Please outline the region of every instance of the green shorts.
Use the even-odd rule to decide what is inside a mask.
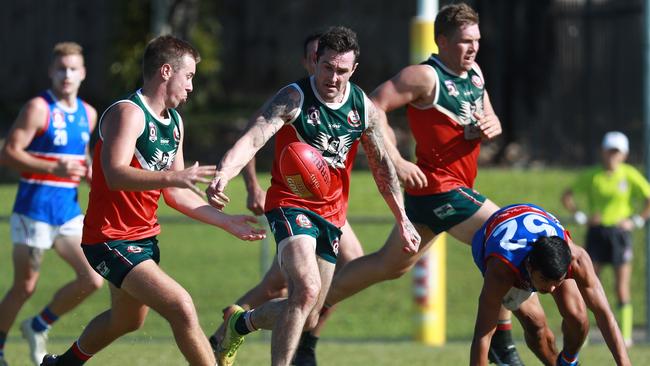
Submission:
[[[339,246],[339,240],[342,233],[341,230],[314,212],[305,209],[290,207],[279,207],[271,210],[265,213],[276,242],[276,250],[278,244],[286,238],[296,235],[308,235],[316,239],[316,255],[331,263],[336,263]]]
[[[95,271],[118,288],[120,288],[123,280],[126,276],[136,265],[147,260],[151,259],[158,263],[160,262],[160,253],[158,245],[158,241],[155,236],[137,240],[121,240],[109,241],[90,245],[86,244],[81,245],[85,255],[88,261]]]
[[[447,192],[432,195],[416,196],[405,194],[405,208],[408,218],[415,224],[419,224],[427,226],[436,234],[443,232],[471,217],[485,202],[486,198],[476,191],[466,187],[460,187]]]

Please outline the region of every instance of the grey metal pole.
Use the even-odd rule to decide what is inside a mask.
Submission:
[[[647,98],[650,98],[650,0],[645,0],[643,12],[643,127],[643,157],[645,161],[645,177],[650,179],[650,103]],[[646,342],[650,342],[650,248],[650,225],[646,225],[645,234],[645,256],[646,260],[645,275],[645,338]]]

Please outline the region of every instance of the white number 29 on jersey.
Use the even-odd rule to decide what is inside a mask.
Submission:
[[[505,233],[500,241],[500,246],[505,249],[511,251],[525,247],[528,241],[528,238],[520,238],[515,241],[513,239],[519,228],[519,223],[516,218],[513,218],[500,224],[493,232],[492,237],[496,237],[505,231]],[[533,234],[545,233],[545,236],[554,236],[558,235],[557,231],[554,226],[550,225],[548,218],[545,217],[538,214],[528,214],[521,220],[525,230],[530,233]]]
[[[54,132],[55,137],[54,135],[53,144],[56,146],[63,146],[67,145],[68,140],[67,131],[64,129],[56,129]]]

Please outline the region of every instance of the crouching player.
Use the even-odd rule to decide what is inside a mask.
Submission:
[[[472,244],[473,259],[485,278],[479,300],[478,311],[471,351],[470,365],[487,365],[490,340],[495,330],[501,303],[513,312],[523,325],[527,345],[545,365],[577,365],[580,348],[587,336],[589,325],[585,304],[592,312],[617,365],[631,365],[620,331],[589,257],[584,249],[574,245],[568,233],[554,216],[537,206],[530,204],[517,204],[502,208],[493,214],[474,236]],[[562,316],[563,348],[559,354],[555,346],[555,338],[548,325],[536,292],[552,294]]]

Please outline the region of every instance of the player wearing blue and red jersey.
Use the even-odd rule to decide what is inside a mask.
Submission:
[[[83,215],[78,203],[77,187],[84,176],[90,176],[86,165],[87,147],[98,116],[95,109],[78,97],[78,90],[85,77],[84,59],[81,46],[71,41],[55,45],[49,70],[51,88],[29,101],[21,111],[10,132],[2,152],[3,163],[20,172],[20,180],[10,221],[13,250],[14,280],[12,286],[0,303],[0,366],[5,362],[3,349],[7,333],[22,306],[35,290],[44,250],[52,248],[73,268],[76,278],[57,290],[53,298],[38,315],[21,323],[21,330],[30,345],[30,359],[37,366],[45,353],[47,331],[56,320],[79,304],[102,284],[101,277],[95,274],[87,263],[79,246],[81,238]]]
[[[295,195],[287,186],[275,166],[272,181],[266,197],[266,214],[276,239],[279,265],[290,284],[288,299],[270,301],[248,312],[234,304],[225,313],[226,330],[217,350],[217,359],[220,365],[231,365],[245,334],[259,328],[272,330],[272,365],[289,365],[303,329],[310,329],[315,325],[334,271],[341,226],[345,223],[351,164],[359,141],[366,150],[370,166],[380,191],[396,218],[401,240],[408,243],[407,248],[415,253],[419,244],[419,236],[406,216],[401,200],[401,194],[394,168],[386,153],[374,105],[357,86],[348,81],[356,68],[359,51],[355,33],[345,27],[332,27],[320,37],[317,55],[317,64],[314,76],[282,88],[253,118],[246,132],[224,156],[219,169],[207,192],[211,203],[220,209],[228,200],[224,193],[225,186],[272,136],[277,134],[276,149],[276,165],[282,148],[290,141],[304,141],[317,148],[328,163],[333,182],[328,195],[323,200],[306,200]]]
[[[484,277],[471,351],[470,365],[487,365],[490,340],[496,328],[499,309],[502,304],[514,312],[524,328],[527,344],[545,365],[577,365],[579,351],[588,334],[589,322],[584,304],[591,310],[617,365],[631,365],[625,345],[620,331],[589,256],[584,249],[573,244],[569,234],[554,216],[538,206],[530,204],[515,204],[503,208],[494,213],[475,234],[472,243],[473,258]],[[555,347],[555,338],[548,326],[544,313],[536,293],[551,293],[562,316],[563,348],[559,354]]]
[[[406,106],[408,122],[416,143],[416,165],[402,158],[390,139],[386,146],[399,176],[405,187],[405,206],[408,217],[415,224],[422,239],[420,250],[413,254],[403,252],[403,244],[394,230],[380,250],[352,261],[336,274],[325,303],[333,305],[376,283],[397,278],[408,272],[430,247],[438,234],[446,231],[460,241],[469,244],[472,235],[499,206],[473,189],[481,141],[497,137],[501,132],[500,122],[492,107],[481,71],[475,60],[479,47],[480,34],[478,14],[466,4],[458,3],[441,8],[435,20],[435,39],[440,51],[421,64],[408,66],[391,79],[380,85],[370,96],[377,107],[387,132],[391,131],[386,122],[386,112]],[[522,365],[511,337],[510,314],[504,309],[490,355],[493,362],[515,366]]]

